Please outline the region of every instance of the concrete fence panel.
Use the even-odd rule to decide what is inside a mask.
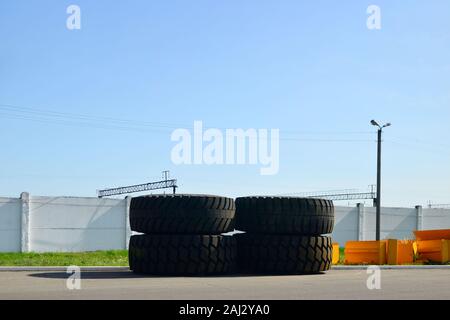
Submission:
[[[23,193],[20,198],[0,198],[0,252],[67,252],[127,249],[129,238],[132,234],[129,223],[130,196],[124,199],[103,199],[83,197],[43,197],[31,196],[27,193]],[[412,230],[437,229],[450,229],[450,209],[426,209],[419,206],[415,208],[389,208],[383,207],[381,213],[381,238],[391,238],[402,239],[413,238]],[[375,208],[361,205],[354,207],[335,206],[335,226],[332,234],[333,240],[343,246],[347,241],[358,240],[375,240],[375,221],[376,213]]]
[[[0,197],[0,252],[17,252],[21,251],[21,222],[22,204],[21,199],[15,198],[6,198]]]
[[[417,228],[417,209],[413,208],[395,208],[383,207],[381,211],[381,239],[413,239],[414,237],[412,231]],[[376,207],[366,207],[365,214],[366,223],[364,232],[368,240],[374,240],[376,231]]]
[[[116,249],[125,249],[126,225],[126,200],[114,199],[80,198],[70,197],[30,197],[31,220],[30,251],[39,252],[52,251],[86,251]]]
[[[334,229],[332,235],[334,242],[338,242],[341,246],[345,244],[346,241],[351,240],[358,240],[358,209],[355,207],[347,207],[335,206],[335,224]]]
[[[425,207],[422,211],[423,221],[422,229],[425,230],[448,229],[450,229],[450,209],[425,209]]]

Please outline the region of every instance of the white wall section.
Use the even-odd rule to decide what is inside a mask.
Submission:
[[[78,197],[41,197],[33,196],[23,193],[20,198],[0,198],[0,252],[73,252],[118,249],[127,249],[129,238],[132,234],[129,223],[129,215],[130,197],[123,199],[117,199]],[[413,230],[420,229],[450,229],[450,209],[427,209],[419,206],[415,208],[382,208],[381,233],[382,238],[413,239]],[[375,236],[375,208],[360,205],[355,207],[335,206],[335,226],[332,236],[334,241],[344,246],[346,241],[353,240],[373,240]]]

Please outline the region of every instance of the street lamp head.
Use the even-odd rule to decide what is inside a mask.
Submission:
[[[391,123],[388,123],[383,126],[383,127],[387,127],[391,126]]]
[[[378,123],[374,120],[370,120],[372,121],[370,122],[373,126],[377,126],[380,127]]]

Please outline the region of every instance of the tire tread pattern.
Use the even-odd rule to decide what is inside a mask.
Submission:
[[[224,197],[201,195],[157,195],[137,197],[131,199],[130,210],[130,226],[133,231],[150,234],[219,234],[228,232],[234,230],[235,203],[233,199]]]
[[[138,273],[158,275],[186,275],[190,276],[222,274],[228,274],[236,271],[237,255],[237,242],[236,237],[215,235],[133,235],[130,240],[129,249],[129,260],[130,268],[133,272]]]
[[[321,199],[290,197],[243,197],[236,199],[236,228],[245,232],[271,234],[288,234],[317,235],[328,234],[332,233],[334,225],[334,206],[332,201]]]
[[[330,269],[332,258],[332,241],[330,237],[324,236],[307,236],[285,235],[269,235],[243,234],[238,237],[238,245],[239,251],[238,256],[240,269],[244,272],[270,274],[307,274],[323,272]]]

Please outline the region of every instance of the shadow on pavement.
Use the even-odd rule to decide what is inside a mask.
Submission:
[[[157,276],[153,276],[136,274],[130,271],[81,271],[81,279],[118,279],[127,278],[131,279],[136,278],[157,278]],[[56,271],[52,272],[41,272],[35,273],[28,275],[31,277],[51,279],[66,279],[73,273],[67,273],[63,271]]]
[[[291,275],[269,274],[262,275],[260,274],[241,274],[227,275],[205,276],[163,276],[140,274],[133,273],[132,271],[81,271],[81,279],[128,279],[151,278],[196,278],[244,278],[271,277],[294,276],[302,276],[321,275],[326,273],[313,274]],[[72,274],[61,271],[56,271],[54,272],[39,272],[28,275],[31,277],[50,279],[66,279]]]

